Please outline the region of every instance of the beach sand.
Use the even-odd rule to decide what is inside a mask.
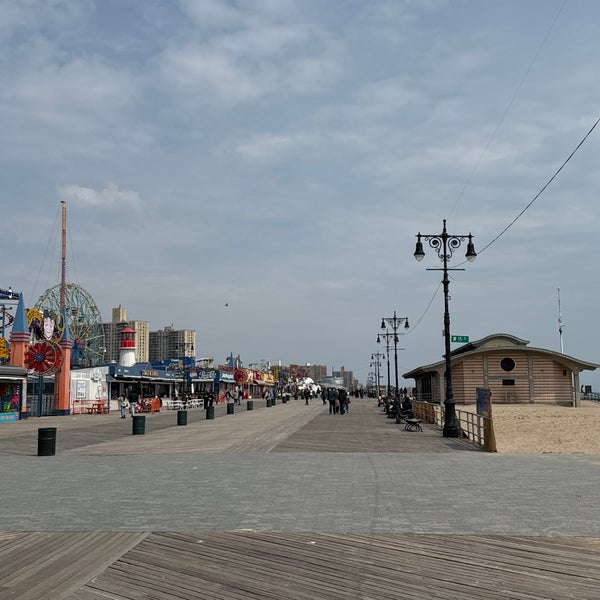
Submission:
[[[552,405],[531,404],[525,405],[493,405],[492,410],[497,449],[499,453],[537,454],[542,453],[557,453],[570,454],[575,453],[600,454],[600,403],[583,401],[581,406],[577,408]],[[456,405],[456,410],[475,412],[475,406]]]

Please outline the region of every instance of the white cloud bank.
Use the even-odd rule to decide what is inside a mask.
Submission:
[[[119,189],[117,185],[111,183],[105,188],[98,191],[91,188],[75,185],[65,185],[58,188],[58,192],[61,199],[83,207],[96,207],[126,209],[137,209],[142,205],[142,201],[137,191]]]

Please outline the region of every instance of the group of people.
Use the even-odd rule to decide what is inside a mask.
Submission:
[[[350,399],[347,391],[343,388],[322,388],[321,395],[323,405],[329,404],[329,414],[338,414],[342,415],[349,412],[350,408]]]
[[[412,403],[408,395],[402,395],[400,389],[396,394],[388,396],[382,399],[381,403],[388,418],[395,418],[401,415],[414,416],[412,412]]]
[[[132,418],[135,414],[138,401],[138,394],[132,391],[127,395],[121,395],[117,398],[122,420],[126,418],[128,412],[130,412]]]

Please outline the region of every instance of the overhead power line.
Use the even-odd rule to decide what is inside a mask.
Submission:
[[[599,117],[590,129],[566,159],[534,197],[523,209],[501,232],[482,248],[477,251],[480,255],[482,253],[500,238],[534,203],[550,185],[585,142],[599,123],[600,123],[600,119]]]

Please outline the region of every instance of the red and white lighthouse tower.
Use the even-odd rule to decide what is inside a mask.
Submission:
[[[119,365],[125,367],[131,367],[136,363],[135,352],[136,347],[135,344],[135,331],[129,327],[126,327],[120,331],[120,352]]]

